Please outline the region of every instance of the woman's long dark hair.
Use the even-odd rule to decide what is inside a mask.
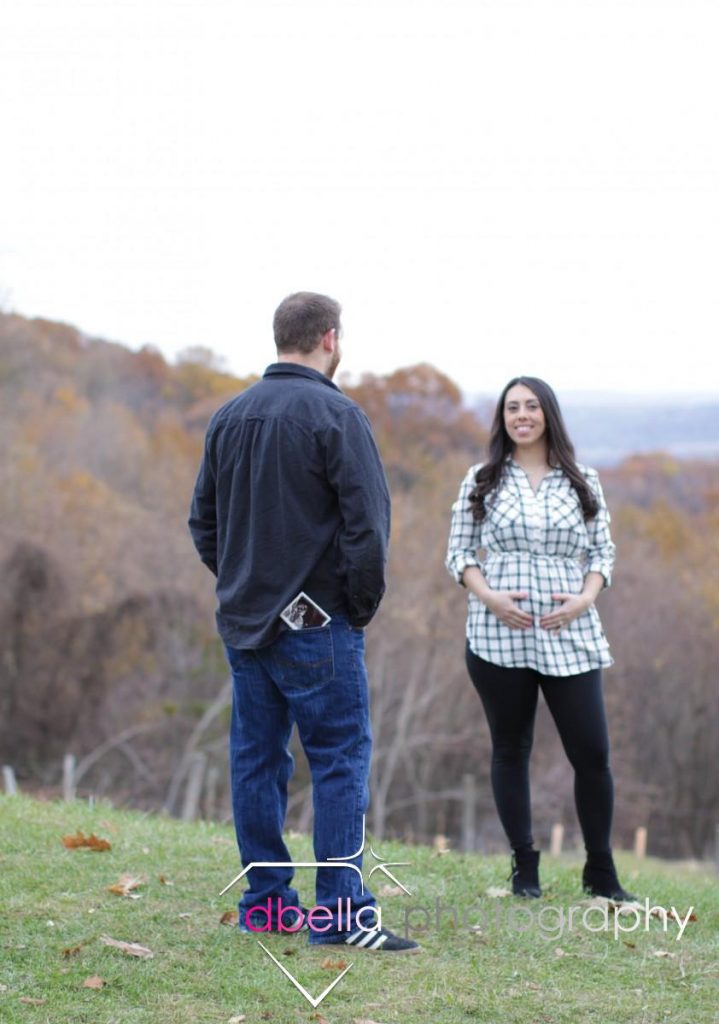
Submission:
[[[560,467],[568,478],[580,501],[585,521],[595,517],[599,507],[596,497],[576,464],[574,448],[567,431],[556,396],[551,387],[539,378],[520,376],[510,380],[501,393],[496,407],[490,435],[488,459],[476,474],[476,485],[469,497],[475,519],[481,522],[486,516],[485,498],[499,486],[504,472],[507,457],[512,454],[514,446],[504,426],[504,406],[507,393],[513,387],[520,384],[531,390],[540,403],[545,419],[545,435],[547,446],[547,458],[550,466]]]

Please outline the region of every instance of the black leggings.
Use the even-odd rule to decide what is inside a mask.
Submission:
[[[601,669],[596,669],[568,677],[547,676],[529,668],[508,668],[495,665],[480,658],[467,647],[466,658],[469,675],[482,701],[489,725],[492,742],[491,780],[498,813],[513,850],[533,845],[529,782],[529,762],[538,697],[540,686],[556,725],[565,751],[575,773],[574,793],[577,813],[587,851],[596,852],[609,851],[613,803],[613,783],[609,765],[609,742],[602,692]]]

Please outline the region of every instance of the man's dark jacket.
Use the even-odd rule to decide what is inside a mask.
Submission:
[[[375,613],[385,589],[384,575],[390,524],[390,502],[385,475],[366,415],[322,373],[293,362],[271,364],[261,380],[223,406],[211,419],[206,436],[204,455],[193,495],[189,525],[196,548],[204,562],[217,577],[218,630],[226,645],[252,650],[271,643],[285,627],[278,614],[302,590],[330,614],[344,613],[354,626],[365,626]]]

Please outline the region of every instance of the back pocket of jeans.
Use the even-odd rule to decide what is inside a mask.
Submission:
[[[275,642],[274,657],[275,665],[285,684],[295,689],[309,690],[333,681],[335,673],[333,641],[331,627],[320,627],[286,632]]]

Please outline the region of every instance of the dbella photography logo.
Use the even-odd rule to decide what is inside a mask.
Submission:
[[[545,941],[558,941],[580,928],[590,932],[610,932],[615,939],[638,930],[650,931],[653,921],[659,923],[665,934],[676,927],[676,941],[680,941],[690,920],[695,920],[692,907],[683,915],[674,907],[652,906],[648,898],[642,903],[614,904],[607,900],[595,899],[567,907],[545,904],[535,909],[527,904],[492,897],[466,906],[445,904],[437,897],[433,907],[418,905],[405,906],[403,914],[403,932],[405,937],[425,936],[449,921],[455,930],[465,929],[470,933],[496,931],[500,933],[520,933],[536,930]],[[308,910],[292,905],[283,906],[279,900],[274,906],[275,918],[271,899],[246,911],[247,925],[251,931],[260,934],[267,932],[294,933],[306,927],[316,932],[325,932],[336,925],[339,931],[349,933],[359,931],[369,933],[382,926],[382,910],[379,905],[363,906],[353,913],[351,900],[339,898],[335,907],[328,907],[318,904]],[[329,858],[325,861],[275,862],[251,862],[219,894],[224,895],[252,869],[269,867],[350,869],[358,873],[364,894],[364,879],[359,867],[351,862],[365,851],[365,821],[363,817],[362,841],[358,850],[349,856]],[[315,1009],[351,968],[351,962],[318,997],[313,997],[273,955],[262,943],[257,943]],[[370,846],[370,855],[377,862],[368,873],[367,882],[376,872],[380,872],[409,897],[413,893],[388,869],[409,866],[410,862],[390,862],[381,857]]]

